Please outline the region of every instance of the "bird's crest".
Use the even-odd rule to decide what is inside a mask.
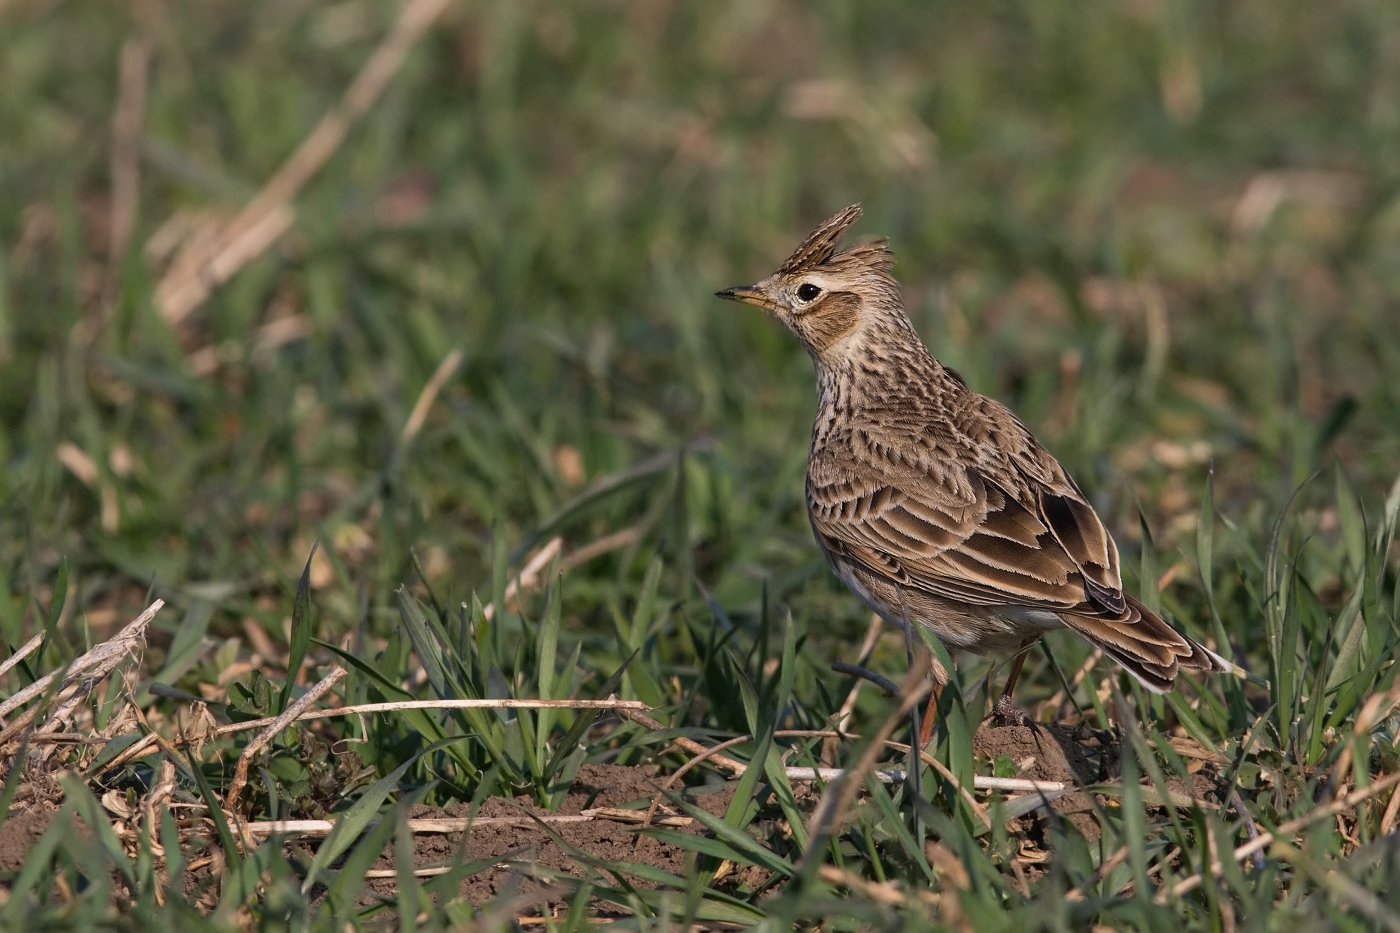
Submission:
[[[778,269],[779,274],[793,274],[825,263],[834,255],[837,244],[845,230],[863,214],[860,205],[856,204],[848,207],[824,221],[814,229]]]
[[[865,268],[888,274],[892,267],[893,259],[886,242],[883,238],[857,244],[837,254],[836,247],[845,230],[857,221],[863,213],[859,204],[844,209],[818,225],[777,270],[779,275],[792,275],[823,266],[854,270]]]

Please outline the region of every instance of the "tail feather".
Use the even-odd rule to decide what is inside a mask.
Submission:
[[[1132,674],[1148,689],[1159,694],[1172,690],[1179,669],[1239,674],[1237,666],[1175,630],[1135,598],[1127,595],[1125,611],[1116,617],[1065,614],[1060,617],[1067,626],[1088,640]]]

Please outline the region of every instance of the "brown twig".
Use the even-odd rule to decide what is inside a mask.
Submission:
[[[640,538],[640,528],[633,526],[601,537],[565,555],[560,563],[560,570],[569,570],[606,553],[629,546]]]
[[[368,713],[391,712],[408,710],[485,709],[604,709],[621,710],[625,709],[648,710],[647,706],[640,701],[619,700],[614,698],[599,700],[578,699],[486,698],[482,699],[451,699],[398,701],[349,705],[318,710],[309,710],[294,718],[298,721],[304,721]],[[222,726],[213,732],[216,737],[275,723],[283,717],[267,718]]]
[[[519,575],[508,582],[504,597],[508,605],[519,596],[520,592],[534,589],[539,585],[541,572],[562,552],[563,540],[558,535],[548,541],[523,568]],[[563,556],[560,560],[559,567],[561,571],[571,569],[611,551],[631,545],[640,537],[640,530],[634,526],[599,538]],[[489,621],[494,617],[495,604],[489,604],[483,608],[484,617]]]
[[[989,829],[993,828],[993,821],[984,807],[977,801],[973,795],[947,767],[924,749],[920,749],[920,760],[929,765],[951,784],[957,793],[962,797],[972,811],[984,824]],[[1033,791],[1063,791],[1064,787],[1044,788],[1039,785],[1047,782],[1033,782],[1026,782],[1029,786],[1023,789]],[[887,741],[887,745],[907,753],[911,750],[907,744]],[[994,789],[989,786],[983,787],[977,784],[978,776],[974,776],[974,786],[980,789]],[[992,779],[999,781],[1016,779]]]
[[[889,697],[898,696],[900,688],[890,680],[877,672],[869,670],[861,666],[838,660],[832,662],[831,666],[834,671],[856,677],[858,681],[867,680],[879,686]]]
[[[492,699],[453,699],[402,701],[353,705],[306,711],[296,716],[294,721],[301,722],[369,713],[392,712],[407,710],[476,709],[530,709],[539,708],[562,709],[648,709],[643,702],[612,699],[598,700],[508,699],[496,698]],[[269,726],[281,720],[280,716],[227,724],[216,728],[200,738],[220,738],[243,731]],[[149,733],[105,766],[106,771],[115,768],[141,755],[156,741],[155,733]]]
[[[412,876],[420,878],[433,877],[444,874],[452,870],[455,866],[451,864],[440,864],[415,867],[412,871]],[[394,869],[372,869],[364,873],[363,877],[367,879],[384,880],[391,880],[400,876],[401,872],[396,868]]]
[[[855,663],[857,665],[863,665],[873,651],[882,629],[883,621],[878,614],[872,612],[862,644]],[[835,718],[837,729],[844,732],[845,726],[854,708],[863,680],[857,677]]]
[[[715,757],[721,752],[731,747],[751,741],[753,737],[749,735],[743,735],[728,740],[710,748],[705,752],[694,757],[687,761],[683,765],[670,775],[665,783],[655,795],[643,821],[643,825],[650,825],[651,820],[662,799],[687,771],[705,761]]]
[[[917,900],[932,908],[941,902],[942,893],[919,890],[907,894],[893,881],[877,882],[862,878],[850,872],[829,864],[818,867],[818,876],[828,883],[843,886],[879,902],[892,905],[903,905],[912,900]]]
[[[140,141],[145,114],[152,46],[147,38],[136,36],[126,40],[122,48],[117,106],[113,114],[111,168],[111,204],[109,220],[109,263],[114,267],[122,261],[130,244],[138,210],[140,173]]]
[[[1388,835],[1395,829],[1397,822],[1397,816],[1400,816],[1400,790],[1396,790],[1391,796],[1383,815],[1380,827],[1380,836]]]
[[[1055,782],[978,776],[974,776],[974,789],[979,790],[1056,794],[1071,789],[1071,785]],[[720,751],[754,740],[752,735],[742,735],[708,748],[689,760],[673,773],[654,797],[648,812],[648,819],[656,811],[662,798],[688,770],[717,756]],[[989,813],[951,771],[928,752],[921,750],[919,758],[942,775],[966,801],[976,816],[989,828],[994,825]],[[823,781],[828,783],[842,779],[848,773],[842,768],[813,768],[790,766],[783,769],[789,781]],[[861,736],[843,736],[830,730],[780,730],[773,733],[774,737],[848,738],[858,740]],[[894,783],[904,779],[903,771],[879,769],[873,772],[882,783]],[[909,748],[907,744],[885,739],[882,746],[908,753]]]

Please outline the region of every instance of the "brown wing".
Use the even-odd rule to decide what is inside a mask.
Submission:
[[[982,605],[1017,605],[1054,611],[1119,616],[1125,609],[1116,549],[1093,510],[1067,482],[1062,492],[1027,483],[1016,496],[969,466],[964,482],[923,482],[914,474],[893,482],[864,481],[847,472],[817,468],[808,472],[808,502],[814,528],[824,545],[850,557],[874,572],[951,599]]]
[[[1124,614],[1116,619],[1069,613],[1060,616],[1067,626],[1097,646],[1154,692],[1163,693],[1171,689],[1179,668],[1204,671],[1232,672],[1237,669],[1228,661],[1179,633],[1135,598],[1127,597]]]
[[[1179,668],[1212,671],[1233,671],[1230,663],[1177,632],[1122,589],[1116,547],[1092,508],[1058,467],[1056,489],[1025,478],[1017,497],[972,468],[966,468],[966,482],[940,482],[910,474],[898,483],[862,482],[849,473],[815,464],[808,477],[808,503],[814,531],[825,549],[903,587],[920,589],[945,598],[979,605],[1013,605],[1055,612],[1067,626],[1096,645],[1155,692],[1169,691]]]

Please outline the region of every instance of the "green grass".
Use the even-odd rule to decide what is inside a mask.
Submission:
[[[152,720],[168,730],[189,704],[150,692],[152,683],[232,701],[249,715],[285,706],[285,651],[309,657],[308,684],[338,658],[354,666],[338,692],[347,702],[393,699],[421,664],[421,696],[592,696],[636,652],[615,690],[706,741],[737,734],[764,807],[731,807],[665,894],[630,889],[600,867],[556,928],[584,930],[590,894],[659,926],[688,917],[748,924],[989,929],[1400,930],[1395,837],[1379,838],[1388,791],[1182,896],[1152,899],[1248,836],[1234,809],[1148,810],[1142,797],[1187,768],[1164,738],[1185,733],[1226,755],[1225,777],[1265,829],[1400,767],[1393,701],[1367,702],[1394,689],[1400,444],[1400,7],[1378,0],[1340,4],[1147,2],[1088,8],[1073,3],[456,3],[408,58],[386,92],[297,199],[295,228],[175,329],[154,308],[162,266],[142,250],[176,212],[232,211],[252,196],[340,96],[395,15],[392,2],[108,5],[11,0],[0,5],[0,628],[8,653],[42,630],[46,645],[2,683],[7,697],[128,621],[151,592],[167,600],[134,685]],[[825,569],[804,517],[800,484],[814,399],[810,362],[782,328],[711,293],[767,273],[815,221],[856,200],[868,211],[856,233],[891,237],[912,319],[937,356],[1016,409],[1080,481],[1118,537],[1130,586],[1196,637],[1225,642],[1259,682],[1187,682],[1173,698],[1149,697],[1102,663],[1074,695],[1087,725],[1118,730],[1129,749],[1100,845],[1057,823],[1046,873],[1020,886],[1014,836],[989,832],[925,770],[926,804],[874,782],[821,858],[860,877],[903,885],[903,907],[831,885],[803,860],[799,806],[774,763],[811,764],[820,744],[770,736],[775,729],[821,728],[850,688],[828,665],[854,656],[867,616]],[[267,845],[246,858],[213,827],[195,844],[166,819],[149,838],[190,861],[222,850],[228,875],[201,904],[147,848],[124,852],[97,801],[110,786],[137,800],[163,761],[156,754],[102,785],[68,778],[63,803],[94,831],[56,827],[4,884],[8,927],[336,928],[383,919],[356,913],[358,878],[396,832],[386,818],[335,867],[322,847],[323,901],[302,892],[310,867]],[[353,753],[330,756],[324,732],[287,733],[262,759],[244,801],[253,817],[375,812],[520,792],[548,806],[584,760],[683,762],[665,738],[628,723],[523,712],[515,716],[414,714],[334,725]],[[110,144],[120,48],[132,36],[153,47],[132,247],[109,258]],[[558,533],[568,552],[627,528],[631,543],[569,570],[486,624],[529,551]],[[988,662],[964,658],[937,754],[966,780]],[[466,866],[399,888],[426,929],[494,920],[448,898]],[[223,793],[244,736],[178,763],[181,800]],[[465,356],[415,436],[402,431],[429,376],[454,347]],[[712,880],[723,857],[786,879],[767,892]],[[1027,706],[1060,686],[1040,652],[1021,681]],[[1121,844],[1131,855],[1076,901],[1064,897]],[[872,733],[893,706],[867,689],[855,725]],[[1088,656],[1087,644],[1056,634],[1052,651],[1067,674]],[[870,664],[900,680],[905,646],[885,639]],[[266,324],[294,314],[305,336],[268,347]],[[926,858],[921,830],[954,854],[966,877]],[[252,629],[283,655],[233,670],[257,649]],[[120,706],[114,690],[91,713],[98,730]],[[316,539],[322,544],[299,598],[297,582]],[[1128,691],[1125,713],[1100,682]],[[941,911],[912,892],[942,891]]]

